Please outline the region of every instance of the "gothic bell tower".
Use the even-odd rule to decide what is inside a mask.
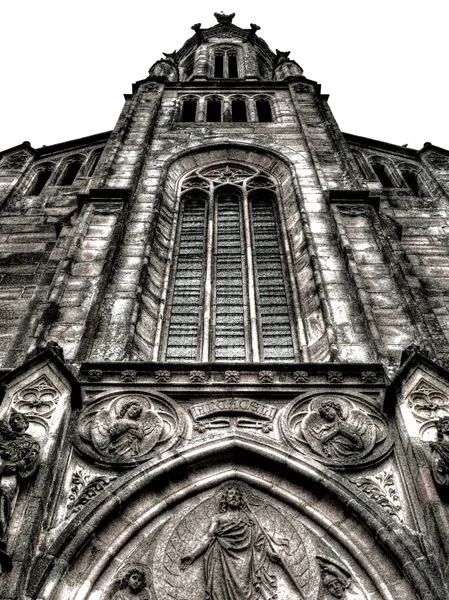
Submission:
[[[442,223],[449,220],[449,151],[428,144],[420,151],[342,133],[317,82],[307,78],[288,51],[271,50],[254,24],[242,29],[233,23],[234,14],[214,13],[217,23],[207,29],[198,23],[184,46],[155,62],[145,79],[134,84],[113,131],[38,149],[27,143],[0,153],[0,305],[1,323],[0,486],[0,599],[31,600],[394,600],[442,600],[448,598],[449,381],[448,362],[449,313],[447,237]]]

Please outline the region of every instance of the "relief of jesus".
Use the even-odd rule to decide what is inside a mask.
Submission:
[[[192,553],[181,558],[180,568],[184,570],[200,557],[204,555],[204,570],[206,582],[206,600],[275,600],[277,596],[277,581],[272,569],[272,563],[281,563],[280,557],[274,549],[273,542],[260,526],[244,500],[238,487],[229,487],[222,496],[219,508],[219,514],[212,521],[206,537]]]

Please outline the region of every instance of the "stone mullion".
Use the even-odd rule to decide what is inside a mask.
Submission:
[[[201,360],[206,363],[210,360],[211,328],[213,291],[212,288],[213,266],[214,249],[215,245],[214,224],[216,220],[217,207],[210,191],[211,196],[207,210],[206,250],[206,268],[204,286],[203,309],[202,334],[198,338],[202,341]]]
[[[258,122],[257,115],[254,98],[253,96],[249,96],[246,98],[246,102],[248,113],[248,121],[251,122]]]
[[[206,118],[206,100],[204,96],[200,96],[198,100],[197,114],[196,118],[197,122],[205,122]]]
[[[340,245],[343,252],[351,281],[354,285],[359,303],[362,308],[367,326],[377,352],[376,360],[381,356],[387,356],[387,350],[382,340],[381,334],[376,324],[376,320],[370,300],[363,281],[363,276],[360,271],[354,256],[353,248],[347,234],[342,216],[338,205],[332,205],[331,208],[337,227]]]
[[[248,293],[249,313],[251,337],[252,362],[260,362],[259,334],[258,327],[258,320],[256,302],[256,294],[255,267],[252,246],[252,236],[250,216],[249,211],[247,189],[243,189],[243,200],[242,205],[244,232],[246,261],[247,269]]]

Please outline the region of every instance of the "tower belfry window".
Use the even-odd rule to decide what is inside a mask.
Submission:
[[[246,104],[245,100],[241,99],[233,99],[231,104],[232,116],[232,122],[247,122],[247,115]]]
[[[72,185],[82,166],[82,161],[72,161],[67,165],[63,174],[57,185],[65,186]]]
[[[294,360],[295,356],[288,295],[276,211],[276,198],[274,181],[253,169],[239,165],[229,164],[202,169],[185,180],[182,187],[181,209],[177,249],[173,263],[169,326],[166,334],[165,359],[179,361],[277,361]]]
[[[214,78],[239,78],[237,55],[235,49],[220,49],[216,51],[214,59]]]
[[[265,99],[257,99],[256,102],[257,117],[259,122],[272,122],[272,115],[271,106],[269,100]]]
[[[182,122],[195,122],[196,118],[197,104],[197,100],[189,98],[183,101],[181,118]]]
[[[47,182],[51,178],[52,172],[49,167],[45,169],[41,169],[37,174],[28,194],[28,195],[33,196],[39,196]]]

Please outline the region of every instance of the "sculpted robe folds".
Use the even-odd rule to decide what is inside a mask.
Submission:
[[[226,513],[218,517],[213,530],[214,535],[206,552],[204,562],[206,582],[206,600],[268,600],[276,598],[276,578],[271,572],[267,538],[260,528],[242,509],[241,510],[233,514]]]

